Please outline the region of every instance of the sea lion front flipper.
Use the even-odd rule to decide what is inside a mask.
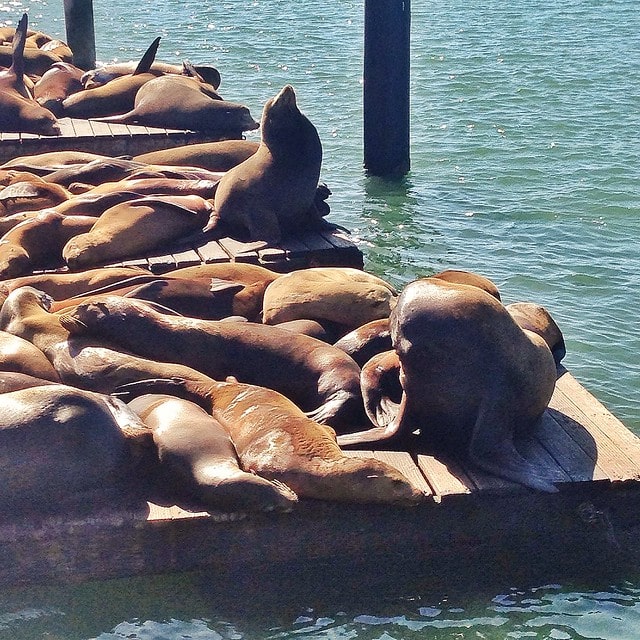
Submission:
[[[558,491],[551,478],[546,477],[539,468],[524,458],[517,450],[513,441],[513,434],[515,430],[505,419],[505,411],[501,400],[494,399],[484,402],[480,410],[470,439],[468,452],[469,460],[483,470],[494,475],[513,481],[533,489],[549,493],[554,493]]]
[[[150,45],[138,64],[132,75],[136,75],[149,72],[154,61],[160,42],[161,38],[159,35]]]

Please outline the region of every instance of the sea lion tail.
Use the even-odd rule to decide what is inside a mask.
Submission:
[[[161,38],[159,35],[150,45],[145,53],[142,57],[132,75],[136,75],[149,72],[154,61],[160,42]]]

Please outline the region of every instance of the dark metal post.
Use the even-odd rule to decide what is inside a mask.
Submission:
[[[81,69],[87,70],[95,67],[96,51],[92,0],[64,0],[64,7],[67,43],[73,52],[73,63]]]
[[[369,174],[381,176],[404,175],[410,169],[409,138],[410,105],[409,100],[410,58],[410,0],[365,0],[364,33],[364,165]]]

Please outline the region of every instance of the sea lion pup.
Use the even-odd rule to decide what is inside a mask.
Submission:
[[[270,480],[278,481],[289,487],[300,497],[345,502],[390,504],[400,506],[414,506],[425,500],[424,494],[411,484],[400,472],[386,464],[371,458],[353,458],[346,456],[337,445],[334,430],[310,419],[292,402],[274,390],[239,382],[230,377],[226,382],[194,382],[190,380],[150,380],[126,386],[119,391],[134,396],[143,393],[168,393],[194,400],[225,426],[235,447],[242,469]]]
[[[18,224],[0,238],[0,279],[12,278],[30,273],[34,268],[57,268],[63,264],[62,255],[62,249],[71,238],[79,234],[88,232],[95,223],[96,219],[88,216],[63,216],[52,210],[45,209],[32,218]]]
[[[0,503],[20,511],[66,511],[70,502],[79,503],[85,494],[93,507],[99,500],[105,503],[113,499],[114,495],[131,493],[131,486],[140,484],[135,479],[138,455],[150,444],[151,432],[124,403],[116,399],[62,385],[45,385],[0,394],[0,411],[2,418],[0,429],[0,481],[3,487]]]
[[[281,483],[269,481],[253,473],[245,472],[240,468],[234,447],[227,432],[220,422],[195,403],[168,395],[142,395],[130,402],[129,406],[153,432],[153,437],[162,471],[163,485],[179,497],[189,498],[208,508],[236,511],[290,511],[298,500],[296,494]]]
[[[200,231],[211,213],[211,203],[196,194],[188,196],[149,196],[121,203],[106,210],[97,220],[89,232],[72,237],[62,250],[63,258],[71,269],[84,268],[125,258],[132,258],[163,247],[178,239]]]
[[[74,65],[67,62],[56,62],[41,77],[35,84],[34,89],[34,98],[40,105],[48,109],[57,116],[61,115],[63,110],[62,103],[68,96],[79,91],[83,88],[81,81],[83,71]]]
[[[133,73],[115,79],[104,85],[78,92],[71,95],[62,102],[63,116],[83,118],[97,118],[126,112],[132,109],[137,91],[148,81],[158,77],[159,73],[151,70],[151,66],[159,45],[160,37],[157,37],[151,44],[141,59]]]
[[[244,161],[255,153],[259,146],[258,142],[246,140],[224,140],[220,141],[190,144],[169,149],[164,149],[143,154],[134,157],[135,161],[151,164],[158,164],[198,166],[212,171],[225,172]]]
[[[57,300],[69,298],[114,282],[127,279],[133,276],[145,274],[151,277],[155,277],[147,270],[140,267],[104,267],[71,273],[67,272],[37,274],[10,279],[0,283],[0,305],[11,291],[24,286],[30,286],[43,292]]]
[[[566,347],[563,335],[559,327],[546,308],[535,303],[527,302],[519,302],[506,305],[506,309],[519,326],[523,329],[537,334],[544,339],[550,349],[557,367],[559,367],[562,360],[566,354]]]
[[[0,372],[16,372],[55,382],[60,382],[59,376],[45,355],[29,341],[4,331],[0,331]]]
[[[357,269],[346,267],[316,267],[296,271],[283,275],[267,287],[264,298],[263,319],[264,324],[274,324],[286,321],[303,318],[316,320],[321,323],[330,322],[338,327],[340,336],[370,321],[387,317],[395,304],[397,292],[390,284],[376,276]]]
[[[227,172],[221,180],[215,196],[216,218],[209,224],[212,230],[218,224],[223,223],[240,235],[246,235],[249,241],[263,240],[268,243],[277,243],[281,237],[309,227],[316,227],[324,221],[314,207],[322,160],[322,146],[315,126],[299,111],[293,86],[286,85],[276,96],[266,102],[263,111],[261,123],[261,141],[258,149],[252,156]]]
[[[105,343],[149,359],[182,364],[220,381],[231,374],[246,383],[265,386],[278,391],[291,399],[316,420],[340,427],[361,424],[363,417],[360,389],[360,370],[353,360],[342,351],[311,337],[256,323],[221,322],[169,316],[150,309],[142,301],[104,294],[92,302],[82,303],[61,318],[62,324],[75,335],[93,336]]]
[[[521,456],[514,445],[514,438],[534,430],[553,393],[556,377],[556,367],[547,343],[537,334],[520,328],[503,305],[488,293],[476,287],[432,278],[425,278],[411,283],[404,288],[390,317],[392,341],[400,363],[400,381],[403,391],[399,411],[390,421],[367,433],[349,434],[340,439],[341,444],[391,439],[420,427],[421,438],[431,446],[457,452],[485,471],[539,490],[554,491],[554,486],[542,471]]]
[[[7,132],[24,132],[50,136],[58,136],[61,132],[55,116],[47,109],[38,104],[31,96],[25,85],[25,46],[28,18],[25,12],[19,22],[13,40],[11,52],[11,66],[6,70],[0,72],[0,131]]]
[[[172,75],[165,75],[149,81],[137,91],[133,107],[125,113],[99,119],[105,122],[131,124],[218,133],[222,135],[242,132],[256,129],[260,126],[253,118],[245,105],[224,100],[210,86],[188,77]]]

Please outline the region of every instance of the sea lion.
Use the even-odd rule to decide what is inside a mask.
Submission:
[[[60,382],[59,376],[45,355],[29,341],[4,331],[0,331],[0,371],[21,373],[55,382]]]
[[[95,218],[88,216],[64,216],[53,211],[45,209],[32,218],[18,224],[0,238],[0,279],[12,278],[27,274],[36,268],[57,268],[63,264],[62,255],[63,248],[72,237],[89,231],[96,222]]]
[[[551,315],[546,308],[535,303],[527,302],[517,302],[506,305],[506,309],[519,326],[523,329],[537,334],[545,340],[554,358],[556,366],[560,366],[562,360],[566,354],[566,347],[563,335],[559,327]]]
[[[315,126],[299,111],[294,88],[287,84],[276,96],[267,101],[264,107],[261,122],[261,140],[259,148],[252,156],[227,172],[221,180],[215,196],[216,216],[209,225],[212,230],[221,222],[229,226],[235,233],[252,241],[262,240],[268,243],[276,243],[284,236],[306,228],[317,226],[322,220],[314,206],[322,160],[322,146]]]
[[[132,108],[126,112],[116,116],[101,118],[101,121],[176,129],[184,129],[225,135],[238,134],[258,128],[259,124],[253,119],[248,108],[243,104],[222,100],[209,85],[204,85],[191,78],[173,75],[165,75],[151,80],[138,88]]]
[[[397,353],[392,349],[376,354],[363,364],[361,374],[361,383],[365,408],[368,416],[373,423],[379,425],[385,425],[390,423],[398,413],[402,397],[402,387],[400,383],[400,375],[401,369],[400,360]]]
[[[57,300],[69,298],[114,282],[127,279],[133,276],[144,274],[154,277],[149,271],[140,267],[128,266],[130,267],[104,267],[71,273],[67,272],[34,274],[30,276],[25,276],[3,281],[0,285],[0,305],[11,291],[24,286],[31,286],[47,294]]]
[[[219,141],[192,144],[155,151],[139,155],[134,157],[134,161],[152,164],[185,165],[202,167],[212,171],[225,172],[244,161],[255,153],[259,146],[258,142],[246,140],[225,140]]]
[[[121,193],[136,193],[141,196],[146,195],[198,195],[206,199],[213,198],[220,179],[210,180],[190,180],[160,177],[152,178],[125,179],[114,182],[106,182],[94,187],[82,194],[82,199],[91,199],[108,194]],[[67,213],[67,209],[62,205],[58,205],[57,210],[62,213]],[[74,203],[70,201],[69,206],[73,207]],[[69,187],[73,189],[73,184]]]
[[[476,273],[463,270],[447,269],[429,277],[451,282],[473,286],[482,289],[497,299],[501,301],[499,290],[495,283],[486,277]]]
[[[74,236],[63,248],[62,255],[68,266],[72,269],[84,268],[120,259],[137,257],[167,245],[180,238],[201,230],[209,216],[212,207],[208,201],[196,195],[187,196],[150,196],[122,203],[108,209],[99,217],[89,232]]]
[[[151,70],[151,66],[159,45],[160,37],[158,37],[151,44],[141,59],[136,68],[131,74],[116,78],[107,84],[75,93],[62,101],[63,116],[82,118],[97,118],[127,112],[133,108],[136,94],[145,83],[157,77],[158,73]]]
[[[88,89],[94,88],[106,84],[115,78],[133,73],[139,63],[134,61],[129,62],[111,63],[85,72],[82,79],[84,87]],[[219,71],[214,66],[203,64],[194,64],[193,67],[196,73],[207,83],[212,85],[215,90],[220,86],[221,79]],[[173,74],[180,75],[185,73],[185,68],[184,64],[180,65],[158,61],[154,61],[150,67],[150,71],[157,74]]]
[[[33,95],[38,104],[48,109],[58,117],[62,115],[62,102],[70,95],[79,91],[83,88],[81,80],[83,73],[81,69],[68,62],[57,62],[50,67],[35,84]]]
[[[316,267],[296,271],[283,275],[268,286],[264,295],[263,323],[274,324],[290,320],[303,318],[316,320],[322,323],[331,322],[339,327],[342,335],[372,320],[388,317],[397,297],[396,289],[380,278],[358,269],[346,267]]]
[[[392,345],[389,320],[388,318],[381,318],[364,324],[341,337],[338,341],[334,342],[334,346],[340,348],[352,357],[361,368],[372,358],[381,353],[392,349]]]
[[[23,211],[35,211],[54,206],[69,199],[72,195],[63,187],[56,184],[50,184],[37,177],[33,177],[26,181],[14,182],[0,190],[0,205],[4,215],[9,215]]]
[[[0,430],[0,479],[3,489],[0,501],[4,507],[19,511],[54,512],[66,511],[68,501],[80,501],[83,494],[90,494],[92,507],[100,497],[111,502],[114,493],[128,493],[134,482],[137,462],[135,448],[144,446],[151,438],[150,432],[133,412],[119,400],[62,385],[45,385],[0,394],[0,411],[2,415]]]
[[[390,317],[392,341],[400,363],[400,381],[403,390],[401,403],[396,415],[389,420],[388,412],[381,412],[387,422],[367,433],[345,435],[339,440],[342,445],[398,437],[419,427],[422,439],[431,446],[454,451],[485,471],[539,490],[554,491],[554,486],[541,470],[520,455],[513,442],[517,435],[532,432],[547,406],[555,387],[556,367],[547,343],[535,333],[520,328],[503,305],[491,295],[477,287],[426,277],[411,283],[404,288]]]
[[[81,304],[60,320],[76,335],[92,336],[145,358],[185,365],[219,381],[230,375],[244,382],[269,387],[290,398],[317,421],[337,426],[355,426],[363,419],[359,381],[360,369],[350,357],[337,348],[305,335],[292,333],[275,327],[252,323],[220,322],[170,316],[151,310],[143,303],[134,299],[105,295],[92,302]]]
[[[64,166],[82,164],[98,159],[107,159],[110,157],[90,152],[71,150],[60,150],[62,151],[45,152],[38,154],[17,157],[9,160],[0,166],[0,169],[13,169],[27,171],[39,175],[43,175],[64,167]]]
[[[46,182],[58,184],[67,187],[74,182],[82,182],[86,184],[98,185],[104,183],[121,181],[135,171],[144,167],[145,165],[126,158],[99,158],[88,162],[66,166],[43,176]]]
[[[30,375],[12,371],[0,371],[0,393],[5,393],[38,386],[43,386],[60,384],[60,382],[48,380]]]
[[[282,484],[264,479],[255,474],[241,471],[233,444],[221,423],[195,403],[168,395],[143,395],[131,401],[129,406],[153,432],[153,439],[157,448],[159,461],[163,470],[164,485],[180,496],[187,497],[208,508],[236,511],[291,511],[297,500],[295,493]]]
[[[56,136],[62,134],[55,116],[47,109],[38,104],[31,96],[25,85],[25,46],[28,18],[26,12],[20,20],[16,29],[11,50],[11,65],[6,71],[0,71],[0,131],[9,132],[24,132],[50,136]]]
[[[300,497],[343,502],[389,504],[399,506],[414,506],[425,500],[424,494],[411,484],[400,472],[386,464],[372,458],[355,458],[346,456],[337,445],[334,431],[330,428],[313,421],[292,402],[277,392],[263,387],[240,383],[231,378],[224,382],[196,382],[189,380],[153,380],[127,385],[126,393],[134,395],[142,393],[167,393],[192,399],[202,406],[225,426],[235,447],[242,469],[268,479],[281,482],[290,488]]]

